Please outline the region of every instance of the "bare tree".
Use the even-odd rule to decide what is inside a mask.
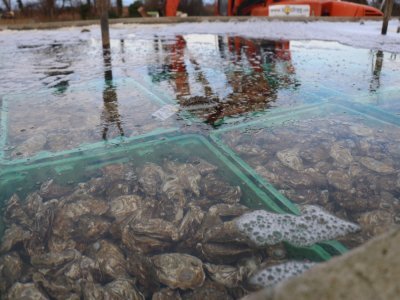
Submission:
[[[11,11],[11,2],[10,4],[11,0],[2,0],[4,5],[5,6],[7,11]]]

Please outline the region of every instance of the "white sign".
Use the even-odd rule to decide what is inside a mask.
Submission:
[[[298,16],[309,17],[310,15],[310,6],[308,5],[271,5],[268,7],[269,11],[269,16]]]
[[[165,105],[151,115],[152,116],[163,121],[167,119],[176,113],[179,109],[178,105]]]

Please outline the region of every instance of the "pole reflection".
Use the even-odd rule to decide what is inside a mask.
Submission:
[[[103,127],[102,132],[102,136],[103,140],[107,140],[110,127],[114,125],[118,128],[120,136],[124,136],[124,130],[123,130],[121,118],[118,107],[118,99],[116,91],[116,87],[113,82],[112,66],[111,59],[111,52],[109,47],[104,47],[103,49],[104,75],[103,103],[103,110],[101,116],[101,122]]]
[[[370,92],[375,92],[379,90],[381,84],[380,83],[381,73],[383,65],[383,60],[384,56],[383,51],[380,50],[376,52],[375,58],[375,62],[374,67],[372,72],[372,76],[370,84]]]

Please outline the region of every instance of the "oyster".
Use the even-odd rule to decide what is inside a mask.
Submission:
[[[275,154],[281,163],[285,166],[289,168],[297,171],[301,171],[304,168],[302,159],[300,158],[298,149],[284,149],[286,150],[279,151]]]
[[[111,225],[110,221],[100,216],[94,216],[84,215],[77,220],[73,225],[73,230],[72,228],[71,236],[74,240],[84,242],[92,242],[98,239],[103,237],[108,232]]]
[[[136,289],[133,281],[125,278],[120,278],[118,279],[113,281],[109,283],[105,286],[106,294],[106,295],[105,299],[126,300],[143,300],[145,299],[143,295],[138,291]]]
[[[386,232],[396,225],[393,220],[394,216],[392,212],[381,210],[374,210],[362,214],[358,217],[357,221],[358,221],[363,231],[368,237],[372,237]]]
[[[181,180],[177,176],[173,176],[172,175],[168,176],[162,187],[162,192],[166,195],[168,199],[177,201],[180,205],[184,205],[186,202],[186,198],[183,185],[181,184]]]
[[[104,201],[100,199],[97,199],[89,195],[77,195],[75,194],[70,197],[65,199],[58,205],[55,215],[52,229],[52,233],[57,236],[65,239],[70,236],[74,228],[74,224],[81,216],[86,215],[91,215],[100,216],[106,213],[109,209],[109,205]],[[73,198],[77,198],[76,200]]]
[[[210,174],[202,178],[202,183],[203,189],[205,196],[210,198],[215,201],[229,203],[233,204],[239,202],[241,197],[241,190],[239,186],[234,186],[236,187],[231,186],[225,182],[220,180],[215,174]]]
[[[192,163],[202,176],[204,176],[210,173],[213,173],[217,171],[218,169],[218,167],[200,158],[192,158],[190,162]]]
[[[152,257],[158,280],[162,283],[173,289],[178,288],[185,290],[186,289],[193,289],[202,285],[205,279],[202,262],[197,258],[188,254],[170,253],[158,255]]]
[[[180,295],[179,290],[175,290],[168,288],[164,288],[157,292],[156,292],[153,294],[151,299],[154,300],[180,300],[182,299]]]
[[[32,232],[28,230],[23,229],[22,227],[14,224],[12,224],[5,232],[2,241],[0,249],[0,253],[5,253],[11,250],[16,244],[20,243],[24,243],[28,241],[32,238]]]
[[[348,166],[353,160],[352,154],[351,153],[349,149],[345,148],[340,144],[339,143],[335,143],[331,146],[330,155],[340,166]]]
[[[160,166],[157,165],[153,163],[148,163],[140,170],[139,175],[139,183],[144,193],[150,196],[155,196],[160,190],[163,182],[164,182],[166,175]]]
[[[158,281],[156,271],[154,265],[152,261],[149,257],[137,252],[132,252],[128,257],[128,270],[129,274],[133,275],[137,279],[139,284],[143,287],[146,293],[152,293],[159,289],[160,285]]]
[[[62,186],[58,184],[53,180],[55,179],[51,179],[46,181],[40,186],[39,195],[44,199],[46,200],[61,197],[71,192],[72,192],[72,187],[68,187]]]
[[[243,294],[238,294],[234,299],[230,294],[226,288],[222,285],[207,279],[206,279],[201,287],[197,288],[192,291],[187,291],[182,294],[182,299],[187,300],[201,300],[205,299],[210,300],[223,300],[240,299]],[[232,293],[232,289],[229,291]]]
[[[4,295],[8,288],[12,286],[15,282],[19,280],[22,274],[23,268],[23,263],[20,257],[17,252],[10,252],[1,256],[0,257],[0,295]]]
[[[8,201],[7,204],[4,215],[4,220],[6,224],[11,224],[13,223],[25,226],[29,226],[28,227],[32,225],[32,221],[22,207],[21,201],[18,195],[17,194],[13,194]]]
[[[378,173],[385,174],[392,174],[396,172],[394,168],[390,165],[383,162],[378,161],[373,158],[369,157],[362,157],[360,160],[361,164],[367,168],[368,169],[374,171]]]
[[[229,265],[217,265],[206,263],[204,266],[208,274],[212,280],[229,288],[239,287],[246,275],[246,269],[242,267],[237,268]]]
[[[74,260],[80,257],[80,253],[78,251],[70,249],[71,250],[66,250],[62,252],[57,253],[53,253],[51,252],[39,255],[32,256],[31,259],[31,264],[35,267],[39,269],[49,269],[58,268],[65,264]]]
[[[342,190],[349,191],[352,187],[351,179],[350,178],[346,173],[339,171],[329,171],[326,176],[327,176],[328,183],[337,189]]]
[[[44,300],[48,300],[49,298],[44,295],[33,283],[25,283],[25,284],[17,282],[10,288],[7,294],[5,299],[9,300],[20,299],[27,299]]]
[[[184,164],[179,167],[177,174],[179,181],[184,189],[185,190],[192,193],[197,196],[201,195],[200,194],[200,187],[199,187],[201,176],[199,172],[196,167],[190,164]]]
[[[88,251],[88,256],[92,258],[98,264],[101,271],[104,276],[114,279],[123,278],[127,278],[127,262],[123,253],[119,247],[109,241],[103,239],[92,244]]]

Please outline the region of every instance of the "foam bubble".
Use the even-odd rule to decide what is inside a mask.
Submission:
[[[317,242],[333,239],[345,235],[349,233],[358,231],[361,228],[357,225],[340,219],[330,214],[318,206],[306,205],[301,208],[302,215],[298,216],[287,214],[277,214],[261,210],[257,210],[243,215],[236,220],[237,227],[242,233],[258,246],[274,245],[283,241],[288,242],[296,246],[309,246]]]
[[[262,287],[269,287],[273,286],[278,283],[293,277],[301,274],[315,265],[317,263],[308,262],[290,261],[285,263],[269,267],[258,271],[253,275],[249,279],[249,284]]]

